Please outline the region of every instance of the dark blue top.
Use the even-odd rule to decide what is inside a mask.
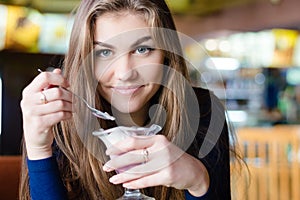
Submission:
[[[48,158],[40,160],[27,160],[29,176],[30,193],[32,200],[63,200],[67,199],[67,193],[65,188],[63,185],[58,168],[55,157],[50,157],[52,158]]]
[[[185,200],[231,200],[230,187],[230,175],[229,152],[229,138],[227,124],[225,120],[225,115],[223,106],[218,99],[207,90],[197,88],[195,91],[198,101],[201,114],[199,121],[199,125],[197,133],[192,143],[188,149],[187,152],[200,160],[206,167],[208,171],[210,179],[210,185],[206,194],[200,197],[194,197],[187,191],[185,191]],[[60,200],[67,199],[67,192],[60,177],[58,166],[55,155],[53,157],[35,161],[27,160],[29,175],[29,179],[30,195],[33,200]],[[207,153],[205,150],[201,152],[200,147],[204,145],[209,147],[210,141],[216,139],[217,137],[217,142],[213,146],[212,150]],[[215,130],[212,123],[221,123],[221,131]]]

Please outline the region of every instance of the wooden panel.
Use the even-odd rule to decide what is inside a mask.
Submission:
[[[299,146],[300,140],[300,126],[274,126],[276,127],[262,128],[245,128],[238,130],[237,135],[239,144],[244,158],[248,165],[250,172],[249,186],[247,188],[247,184],[240,184],[233,182],[234,187],[232,189],[233,199],[262,200],[296,200],[300,199],[300,194],[299,190],[300,186],[300,150]],[[243,173],[243,176],[247,176],[247,173]],[[242,179],[247,181],[246,177]]]

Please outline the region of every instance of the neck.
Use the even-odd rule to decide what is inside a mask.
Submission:
[[[148,109],[149,105],[145,106],[140,110],[136,112],[132,113],[129,113],[113,112],[116,113],[116,121],[118,125],[127,126],[141,126],[141,127],[145,125],[145,123],[148,118]]]

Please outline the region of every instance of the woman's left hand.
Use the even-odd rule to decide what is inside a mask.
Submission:
[[[106,154],[113,157],[113,158],[104,165],[103,169],[108,172],[118,169],[121,172],[115,175],[110,178],[110,182],[114,184],[123,184],[124,187],[133,189],[150,187],[155,186],[162,185],[179,189],[187,189],[193,196],[202,196],[207,192],[209,185],[209,176],[207,170],[201,161],[188,154],[166,139],[166,137],[162,135],[154,135],[156,136],[138,137],[131,137],[120,142],[119,142],[107,149]],[[126,167],[136,165],[126,170],[122,170],[122,168]]]

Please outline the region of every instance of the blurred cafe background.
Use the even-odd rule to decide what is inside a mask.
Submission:
[[[251,174],[251,182],[246,172],[244,177],[233,181],[232,191],[234,199],[288,199],[300,199],[300,147],[299,143],[300,97],[300,0],[167,0],[174,16],[178,31],[191,39],[187,41],[182,41],[186,58],[190,65],[190,73],[194,84],[211,90],[221,99],[228,111],[228,117],[232,123],[236,132],[238,145]],[[20,105],[22,90],[38,73],[37,68],[44,69],[61,65],[64,54],[67,49],[68,40],[73,20],[72,12],[80,0],[0,0],[0,155],[16,157],[20,155],[22,135],[22,119]]]

